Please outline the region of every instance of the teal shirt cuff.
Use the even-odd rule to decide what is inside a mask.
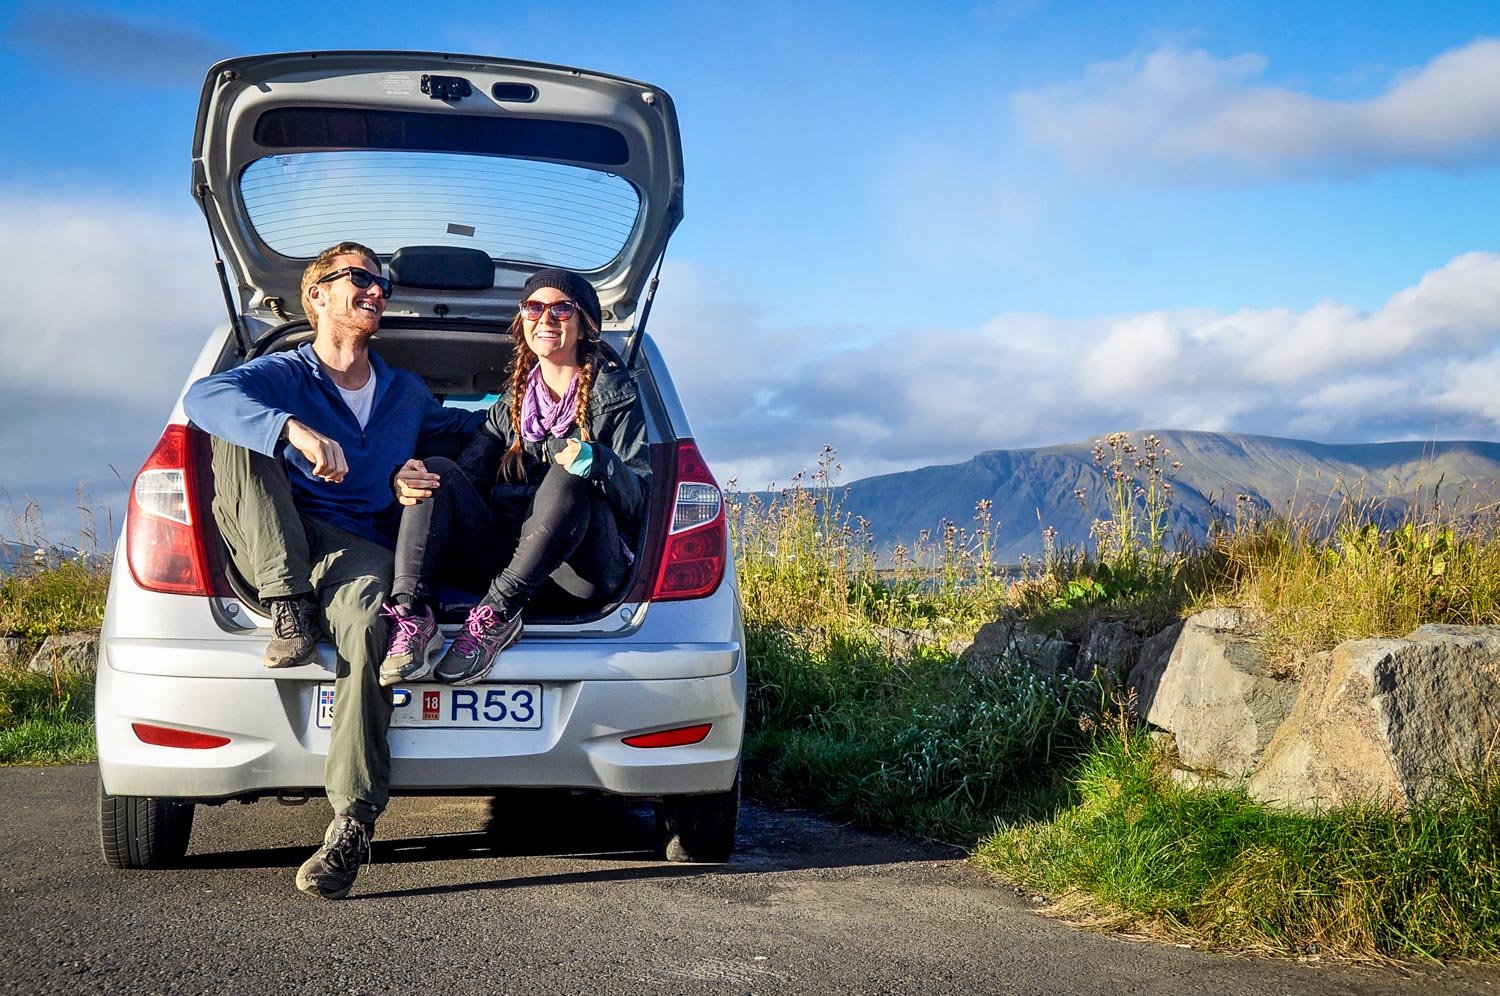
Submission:
[[[575,476],[588,477],[593,465],[593,448],[591,443],[586,441],[580,441],[581,448],[578,455],[568,467],[569,473]]]

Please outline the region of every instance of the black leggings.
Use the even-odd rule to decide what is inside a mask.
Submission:
[[[601,494],[586,481],[553,464],[549,468],[523,519],[498,516],[468,477],[448,458],[434,457],[424,461],[428,470],[442,479],[432,498],[403,509],[396,552],[393,597],[408,602],[430,601],[435,586],[453,587],[479,594],[505,616],[521,611],[539,587],[549,579],[568,594],[590,602],[612,595],[626,579],[630,564],[621,542],[615,516]]]

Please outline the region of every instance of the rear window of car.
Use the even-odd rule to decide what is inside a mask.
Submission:
[[[292,258],[312,258],[327,245],[351,238],[383,254],[411,244],[480,248],[495,259],[589,271],[607,265],[621,255],[639,218],[642,200],[632,183],[605,170],[501,156],[395,150],[284,153],[250,163],[239,182],[249,219],[259,237],[273,252]]]

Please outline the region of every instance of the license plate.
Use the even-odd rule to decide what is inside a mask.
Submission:
[[[461,687],[418,685],[408,689],[399,687],[392,690],[394,705],[390,725],[394,728],[450,728],[525,730],[542,729],[543,711],[542,688],[540,684],[485,684],[473,687]],[[336,686],[324,683],[317,687],[316,727],[329,730],[332,725]]]

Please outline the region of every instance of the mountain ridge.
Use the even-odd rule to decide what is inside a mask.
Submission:
[[[1327,443],[1265,435],[1184,430],[1141,430],[1124,433],[1139,448],[1147,435],[1160,439],[1166,462],[1181,461],[1173,476],[1172,530],[1202,540],[1212,521],[1234,515],[1237,500],[1247,501],[1258,509],[1302,514],[1337,505],[1347,498],[1382,498],[1387,515],[1400,515],[1423,494],[1439,487],[1445,501],[1462,494],[1500,494],[1500,442],[1477,440],[1400,441],[1373,443]],[[899,542],[910,548],[924,530],[935,534],[945,520],[972,531],[976,507],[981,500],[991,501],[991,518],[1000,525],[995,554],[1003,563],[1041,554],[1043,527],[1053,526],[1060,544],[1085,542],[1092,520],[1105,514],[1105,475],[1094,459],[1095,440],[1022,449],[989,449],[957,464],[937,465],[856,480],[844,488],[843,511],[869,520],[878,548],[887,552]]]

